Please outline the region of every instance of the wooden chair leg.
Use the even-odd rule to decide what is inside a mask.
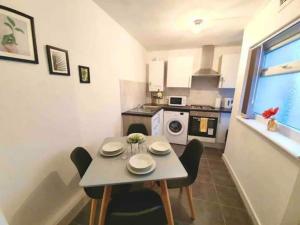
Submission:
[[[191,218],[194,220],[196,217],[196,215],[192,199],[192,187],[190,186],[186,186],[188,187],[185,187],[187,194],[189,204],[191,212]]]
[[[110,200],[112,188],[112,186],[105,186],[104,189],[102,200],[100,212],[99,217],[99,221],[98,225],[104,225],[107,211],[107,208]]]
[[[180,187],[180,191],[179,192],[181,196],[183,190],[183,189],[184,188]]]
[[[89,221],[89,225],[94,225],[95,223],[96,208],[97,206],[97,200],[93,199],[91,201],[90,216]]]

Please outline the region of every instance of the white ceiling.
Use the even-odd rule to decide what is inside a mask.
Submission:
[[[198,47],[202,45],[228,45],[241,43],[243,29],[253,15],[267,0],[173,0],[93,0],[132,35],[148,50],[159,50]],[[193,32],[193,21],[198,18],[202,19],[201,30],[198,34]]]

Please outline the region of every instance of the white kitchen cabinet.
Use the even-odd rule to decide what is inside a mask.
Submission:
[[[122,115],[123,129],[123,136],[126,136],[127,134],[128,129],[131,124],[137,123],[144,124],[149,135],[156,136],[162,136],[163,134],[163,127],[164,121],[163,123],[163,118],[164,112],[163,114],[163,109],[161,109],[152,116],[147,116],[136,114],[128,114]]]
[[[231,114],[232,113],[220,113],[220,117],[219,118],[217,130],[216,141],[218,143],[225,143],[226,133],[229,127],[230,120]]]
[[[159,91],[157,90],[163,91],[164,89],[164,61],[153,61],[149,63],[149,90],[150,92]]]
[[[220,60],[220,71],[219,71],[221,75],[219,83],[219,88],[235,88],[238,70],[240,58],[240,54],[234,53],[236,54],[225,54],[221,56]]]
[[[175,87],[190,88],[191,86],[191,78],[193,71],[193,62],[194,60],[192,56],[180,56],[176,57],[172,57],[168,58],[168,62],[167,83],[167,87]]]

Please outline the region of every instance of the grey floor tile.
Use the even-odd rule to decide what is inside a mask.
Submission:
[[[201,200],[195,200],[193,201],[196,209],[196,218],[194,222],[193,220],[193,224],[198,225],[224,225],[224,223],[222,215],[220,206],[218,204],[205,201]]]
[[[222,160],[212,160],[208,159],[208,165],[211,171],[214,172],[227,171],[227,168],[225,164]]]
[[[199,168],[208,168],[209,167],[207,158],[203,157],[200,159],[200,164]]]
[[[222,154],[223,154],[220,150],[212,149],[207,149],[209,150],[205,150],[205,154],[208,159],[211,160],[215,160],[222,161]]]
[[[214,184],[201,182],[195,182],[192,186],[193,198],[207,201],[212,202],[218,203],[218,199],[216,191],[214,187]]]
[[[226,224],[227,225],[253,225],[253,224],[249,216],[245,210],[241,210],[224,206],[222,206],[222,212],[224,216]]]
[[[236,188],[234,188],[223,186],[216,185],[217,194],[221,204],[226,206],[233,207],[241,209],[245,209],[243,202]]]
[[[196,182],[200,182],[213,183],[213,178],[212,174],[208,168],[206,167],[201,167],[203,168],[199,168],[198,173],[198,177],[196,178]]]
[[[219,185],[231,187],[235,187],[234,181],[232,179],[230,175],[227,170],[223,170],[225,171],[217,171],[211,172],[213,181],[216,185]]]

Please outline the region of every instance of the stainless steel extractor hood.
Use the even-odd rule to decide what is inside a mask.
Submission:
[[[218,72],[212,69],[214,54],[214,46],[210,45],[207,45],[202,47],[202,59],[200,67],[200,69],[193,74],[193,76],[206,77],[219,77],[220,75]]]

